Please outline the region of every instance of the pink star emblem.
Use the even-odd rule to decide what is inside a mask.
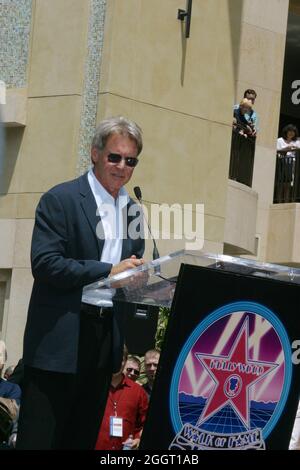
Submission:
[[[249,335],[248,316],[244,322],[227,357],[222,356],[204,355],[196,352],[197,358],[208,372],[215,384],[213,391],[208,399],[201,416],[198,421],[197,425],[199,425],[213,415],[227,404],[231,405],[246,427],[250,429],[249,396],[249,391],[250,387],[267,375],[279,365],[266,362],[248,360],[248,341]]]

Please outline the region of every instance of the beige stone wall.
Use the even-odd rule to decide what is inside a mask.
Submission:
[[[103,77],[101,81],[98,112],[98,120],[104,117],[119,114],[126,115],[140,123],[144,131],[144,150],[129,189],[132,195],[132,187],[137,184],[142,187],[144,199],[149,203],[205,203],[205,238],[207,247],[222,250],[225,214],[231,133],[232,105],[234,99],[235,67],[237,60],[239,33],[241,14],[241,2],[212,0],[193,3],[190,39],[183,39],[181,22],[176,19],[178,7],[185,8],[185,1],[155,0],[148,2],[141,0],[127,0],[123,2],[113,0],[108,3],[104,46]],[[183,246],[178,242],[169,244],[159,240],[159,249],[164,254],[175,246]]]

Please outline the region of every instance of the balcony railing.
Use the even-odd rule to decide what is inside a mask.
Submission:
[[[300,150],[293,150],[293,155],[288,155],[281,153],[277,152],[276,162],[276,166],[274,190],[274,203],[283,203],[300,202]]]
[[[251,187],[252,183],[254,161],[255,147],[255,137],[248,136],[247,138],[244,136],[239,134],[237,131],[233,130],[232,135],[230,160],[229,177],[231,179]]]

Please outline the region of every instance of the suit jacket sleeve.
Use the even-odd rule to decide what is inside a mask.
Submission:
[[[93,282],[102,277],[106,277],[110,272],[112,265],[95,260],[84,260],[74,259],[68,255],[68,238],[65,212],[59,199],[55,194],[48,192],[43,195],[37,208],[35,225],[33,232],[31,255],[32,272],[33,276],[36,280],[48,283],[62,289],[77,288]]]
[[[143,388],[141,387],[139,394],[137,406],[137,410],[136,421],[135,425],[134,438],[140,438],[141,436],[141,432],[143,429],[146,420],[149,402],[148,396],[147,395]]]

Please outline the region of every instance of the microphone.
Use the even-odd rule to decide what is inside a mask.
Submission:
[[[136,197],[141,204],[142,201],[142,195],[141,190],[139,186],[135,186],[137,187],[134,187],[134,193]]]
[[[146,221],[151,238],[152,239],[154,248],[153,249],[153,260],[155,260],[159,258],[160,256],[157,247],[155,239],[153,236],[150,226],[150,225],[147,220],[144,213],[143,214],[144,220]],[[142,194],[141,190],[139,186],[135,186],[137,187],[134,187],[134,193],[140,204],[142,205]]]

